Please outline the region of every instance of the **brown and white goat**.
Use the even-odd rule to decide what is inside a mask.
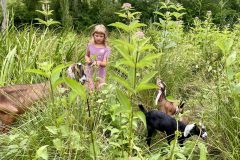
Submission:
[[[31,84],[27,84],[13,85],[4,87],[0,87],[0,132],[3,131],[3,132],[7,130],[6,126],[12,124],[15,120],[18,115],[22,114],[28,109],[29,109],[34,102],[41,100],[48,97],[50,92],[50,83],[48,82],[43,82],[45,83]],[[83,84],[86,82],[86,76],[83,70],[83,65],[79,63],[77,64],[73,64],[68,68],[67,72],[67,76],[80,82]]]
[[[157,81],[157,86],[159,87],[158,89],[158,93],[155,100],[155,106],[156,104],[159,108],[158,109],[163,112],[170,116],[174,115],[178,113],[182,113],[183,112],[183,108],[184,104],[181,100],[179,104],[178,104],[174,102],[172,102],[166,99],[166,84],[158,78]]]

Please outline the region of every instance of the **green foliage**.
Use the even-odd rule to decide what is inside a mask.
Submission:
[[[13,74],[14,61],[15,59],[14,58],[16,55],[16,47],[10,51],[5,58],[3,63],[2,64],[1,73],[0,80],[0,84],[1,86],[5,84],[6,84],[6,83],[11,76],[12,72]]]
[[[42,1],[41,0],[42,6],[42,10],[35,10],[38,12],[42,14],[45,18],[45,20],[43,20],[39,18],[35,18],[36,21],[37,19],[40,24],[43,24],[48,27],[55,24],[60,24],[60,22],[56,21],[52,20],[54,19],[49,18],[51,19],[48,18],[52,15],[54,14],[52,14],[53,10],[50,10],[50,4],[49,6],[50,1],[46,0]]]

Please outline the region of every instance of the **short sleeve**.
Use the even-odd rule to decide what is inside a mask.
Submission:
[[[106,51],[104,56],[104,60],[105,58],[108,59],[109,58],[111,51],[112,50],[108,47],[107,46]]]

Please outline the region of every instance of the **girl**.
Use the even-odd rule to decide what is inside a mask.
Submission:
[[[96,83],[96,88],[98,89],[105,83],[106,73],[106,67],[110,53],[110,49],[108,45],[107,44],[107,30],[105,26],[101,24],[100,25],[96,25],[91,35],[91,39],[87,47],[85,58],[87,64],[86,71],[87,76],[89,83],[89,88],[92,92],[95,88],[95,85],[93,79],[94,68],[98,69],[97,70],[97,75],[98,79]]]

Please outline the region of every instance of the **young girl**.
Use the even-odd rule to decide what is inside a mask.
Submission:
[[[100,25],[96,25],[91,35],[91,39],[87,47],[85,58],[87,65],[86,70],[87,78],[89,82],[89,88],[92,92],[95,88],[95,86],[98,90],[105,82],[106,74],[106,67],[110,53],[110,49],[108,45],[107,44],[107,30],[105,26],[101,24]],[[93,80],[94,69],[95,67],[98,79],[96,83],[96,87]]]

